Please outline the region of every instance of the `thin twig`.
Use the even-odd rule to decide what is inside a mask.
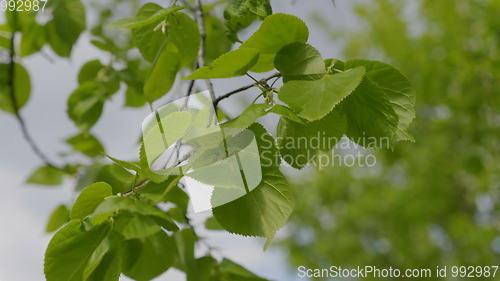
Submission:
[[[215,99],[214,104],[215,107],[217,107],[220,102],[225,99],[230,97],[235,94],[245,91],[253,87],[255,87],[259,85],[261,85],[261,83],[265,83],[274,78],[278,78],[282,75],[280,73],[276,73],[271,76],[258,81],[258,83],[254,83],[234,90],[223,95]]]
[[[200,44],[200,48],[198,56],[198,66],[201,67],[205,66],[205,60],[206,48],[205,48],[207,33],[206,35],[205,19],[202,2],[201,0],[197,0],[197,6],[195,14],[196,14],[196,20],[200,33],[201,40]],[[211,98],[213,103],[216,99],[215,93],[214,89],[213,84],[210,79],[204,79]],[[217,110],[217,108],[214,108],[215,113]],[[216,119],[215,121],[217,121],[217,117]]]
[[[49,160],[49,159],[42,151],[38,146],[30,134],[28,130],[25,122],[19,111],[19,106],[16,95],[16,82],[15,84],[16,76],[15,58],[16,56],[15,48],[16,34],[16,30],[13,30],[11,35],[10,42],[9,65],[9,73],[8,84],[10,88],[10,97],[14,113],[22,132],[24,138],[30,146],[33,151],[44,163],[47,166],[60,169],[59,167]],[[16,29],[17,21],[17,17],[16,13],[13,13],[13,20],[14,26]]]

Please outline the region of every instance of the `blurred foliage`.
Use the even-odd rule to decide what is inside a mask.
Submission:
[[[499,264],[500,257],[500,96],[500,1],[444,0],[379,0],[359,2],[353,5],[355,13],[363,24],[362,31],[324,29],[337,40],[342,39],[346,42],[344,54],[347,59],[362,56],[382,58],[397,66],[411,81],[417,100],[417,117],[410,131],[415,137],[416,143],[397,144],[393,151],[376,151],[378,165],[370,169],[335,167],[316,172],[312,178],[296,185],[297,206],[283,244],[289,252],[290,263],[294,266],[303,265],[313,268],[334,265],[346,266],[371,265],[405,268],[434,268],[438,265],[482,265]],[[327,19],[316,18],[322,23]]]

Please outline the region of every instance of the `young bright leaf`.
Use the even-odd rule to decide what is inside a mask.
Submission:
[[[365,74],[365,69],[362,67],[358,67],[345,72],[332,75],[326,75],[319,80],[307,81],[296,80],[287,82],[281,89],[279,95],[280,99],[289,105],[293,110],[297,112],[299,116],[310,121],[319,120],[329,113],[333,108],[348,96],[358,87]]]
[[[64,173],[62,170],[49,166],[42,166],[36,170],[31,174],[27,180],[27,184],[43,185],[50,186],[56,186],[62,184]]]
[[[172,43],[168,43],[158,58],[155,62],[152,70],[149,77],[144,86],[144,95],[147,101],[152,102],[160,98],[169,92],[175,81],[176,76],[179,69],[179,54],[177,49]]]
[[[30,96],[31,88],[31,83],[29,74],[23,66],[19,64],[15,64],[15,79],[14,83],[15,89],[15,93],[17,104],[17,108],[20,109],[28,102]],[[12,104],[10,91],[9,78],[10,68],[9,64],[0,64],[0,110],[10,113],[14,113],[14,108]]]
[[[59,55],[69,56],[71,52],[72,47],[78,39],[81,33],[85,30],[86,24],[86,18],[84,5],[78,0],[66,0],[64,1],[56,1],[52,14],[53,16],[51,27],[54,34],[52,34],[59,38],[52,38],[55,36],[49,36],[49,41],[55,40],[62,41],[67,46],[66,48],[69,53],[62,53]]]
[[[238,39],[237,33],[247,27],[251,24],[258,18],[263,19],[267,16],[272,15],[272,8],[270,4],[269,0],[230,0],[224,11],[224,17],[226,20],[226,26],[229,32],[229,36],[233,41],[237,41]]]
[[[231,202],[213,209],[214,216],[221,226],[226,230],[232,233],[247,236],[258,236],[270,238],[274,237],[275,233],[286,223],[294,207],[294,201],[292,197],[288,182],[279,170],[279,158],[274,143],[274,139],[265,130],[260,124],[254,124],[250,128],[254,133],[258,144],[261,161],[262,171],[262,181],[258,186],[247,194]]]
[[[92,81],[88,81],[78,87],[69,97],[67,103],[67,112],[70,119],[74,121],[77,126],[83,130],[88,130],[98,121],[102,113],[104,102],[105,89],[99,84]]]
[[[276,69],[278,69],[283,76],[301,76],[319,74],[326,74],[325,64],[318,50],[308,44],[300,43],[293,43],[281,49],[277,54],[274,62]]]
[[[72,146],[73,150],[78,151],[90,157],[96,157],[104,154],[104,148],[98,139],[91,134],[85,132],[69,138],[65,141]]]
[[[269,112],[265,111],[272,106],[268,104],[253,104],[246,109],[241,115],[234,119],[221,125],[222,128],[240,128],[244,129],[250,126],[259,118],[263,116]]]
[[[106,219],[111,216],[116,212],[124,211],[129,212],[136,213],[141,215],[148,216],[153,218],[169,231],[177,231],[178,227],[166,213],[160,209],[147,203],[146,202],[128,197],[113,197],[106,200],[99,205],[95,210],[92,216],[94,217],[96,221],[101,221]]]
[[[78,80],[79,84],[83,84],[85,82],[93,80],[96,80],[99,72],[104,66],[101,62],[101,61],[97,59],[86,62],[82,67],[81,66],[78,76]]]
[[[180,58],[181,56],[180,62],[182,66],[187,66],[192,67],[197,57],[199,49],[200,43],[200,34],[196,22],[184,13],[174,13],[169,17],[167,22],[169,26],[167,30],[168,40],[176,46],[179,52]]]
[[[160,231],[154,235],[140,239],[130,240],[126,242],[126,247],[127,253],[124,265],[124,274],[129,277],[137,281],[147,281],[151,280],[165,272],[174,264],[176,251],[174,240],[164,232]]]
[[[84,230],[82,222],[74,220],[69,223],[63,228],[57,232],[51,240],[47,248],[45,255],[45,261],[44,268],[45,276],[47,281],[82,281],[85,268],[90,258],[93,253],[101,243],[108,233],[110,229],[110,225],[106,223],[94,227],[89,230]]]
[[[226,31],[224,25],[216,16],[206,15],[205,18],[206,33],[205,52],[205,63],[210,64],[214,60],[231,49],[232,43],[226,35]]]
[[[126,170],[117,165],[104,165],[97,174],[97,176],[93,182],[105,182],[111,185],[113,190],[113,194],[123,193],[129,191],[131,186],[134,182],[135,176]]]
[[[242,76],[254,66],[259,57],[259,53],[253,49],[243,49],[241,48],[227,53],[212,62],[210,66],[205,66],[200,68],[184,79],[192,80],[203,79],[207,79],[228,78]]]
[[[157,28],[158,23],[153,23],[137,28],[133,29],[132,34],[133,41],[135,45],[139,50],[145,59],[151,62],[153,62],[162,48],[165,46],[167,39],[167,35],[163,32],[161,28]],[[156,4],[152,3],[147,3],[138,10],[137,17],[150,17],[152,16],[162,9],[162,7]]]
[[[48,233],[55,231],[65,224],[70,220],[69,211],[66,205],[59,205],[52,213],[46,226],[46,230],[44,230]]]
[[[119,28],[136,28],[145,26],[151,24],[157,23],[162,20],[166,19],[167,16],[177,11],[184,9],[184,7],[178,6],[175,6],[167,8],[161,9],[157,11],[151,15],[138,15],[137,17],[121,19],[110,24],[110,27]]]
[[[413,141],[413,137],[408,133],[406,131],[412,121],[415,117],[415,98],[410,91],[410,84],[407,78],[396,69],[389,65],[378,61],[360,60],[350,60],[345,63],[346,68],[352,68],[362,66],[366,68],[367,72],[366,77],[382,91],[389,100],[393,109],[398,116],[398,123],[396,132],[394,137],[396,141]]]
[[[107,197],[112,195],[112,189],[110,185],[106,183],[102,182],[98,182],[91,185],[84,189],[80,194],[76,200],[71,211],[70,215],[72,219],[82,219],[91,214],[97,207]]]
[[[0,24],[0,47],[8,50],[9,48],[10,50],[10,40],[11,36],[10,27],[6,24]]]
[[[305,120],[301,118],[294,112],[289,108],[285,106],[278,104],[277,104],[273,106],[273,107],[270,111],[270,113],[272,113],[280,115],[290,120],[300,124],[305,124],[306,120]]]
[[[20,52],[21,56],[28,56],[33,54],[41,50],[46,42],[46,31],[45,27],[40,25],[34,21],[22,34],[20,46]]]
[[[249,48],[257,50],[260,54],[258,62],[251,70],[255,72],[266,72],[272,70],[274,67],[274,59],[276,54],[284,47],[295,42],[306,43],[308,39],[309,33],[308,28],[302,20],[294,16],[285,14],[274,14],[266,18],[260,27],[248,40],[244,42],[240,48]]]

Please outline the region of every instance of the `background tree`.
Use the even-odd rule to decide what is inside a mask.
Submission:
[[[416,102],[417,119],[410,132],[416,137],[416,142],[397,145],[393,151],[376,151],[378,164],[375,168],[353,169],[338,167],[312,173],[309,179],[295,185],[295,192],[301,192],[283,246],[288,250],[291,265],[326,266],[333,264],[345,266],[372,265],[406,268],[433,268],[437,265],[475,265],[498,264],[500,255],[499,216],[499,148],[500,78],[499,58],[500,22],[496,15],[500,12],[499,1],[402,1],[378,0],[361,2],[354,6],[354,11],[364,26],[361,31],[339,30],[326,25],[326,19],[317,17],[333,40],[345,40],[344,54],[347,59],[360,56],[383,59],[400,67],[413,83]]]

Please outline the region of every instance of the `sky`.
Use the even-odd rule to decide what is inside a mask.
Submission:
[[[34,169],[42,164],[35,156],[23,138],[16,120],[10,115],[0,111],[0,127],[2,131],[0,138],[0,272],[0,281],[27,281],[44,280],[43,271],[43,258],[45,249],[52,236],[44,233],[45,225],[49,215],[56,206],[62,203],[68,204],[74,201],[73,184],[70,180],[59,187],[30,186],[25,184],[25,180]],[[64,139],[76,133],[77,129],[66,115],[66,99],[77,86],[76,77],[79,69],[86,61],[98,58],[108,61],[106,57],[89,44],[90,37],[86,34],[80,39],[70,60],[58,59],[47,46],[44,51],[56,60],[52,62],[38,55],[22,59],[22,63],[29,71],[31,76],[32,90],[30,101],[21,111],[29,130],[42,150],[52,159],[60,160],[58,152],[70,150],[64,143]],[[219,253],[243,265],[260,276],[273,280],[296,280],[296,273],[287,266],[285,253],[276,246],[263,253],[264,240],[246,238],[222,232],[209,232],[200,230],[202,236],[207,237],[210,245],[218,249]],[[124,101],[122,94],[116,94],[111,101],[107,102],[101,119],[92,131],[104,144],[109,154],[121,159],[128,159],[134,157],[136,153],[135,143],[139,135],[142,121],[148,114],[148,109],[129,109],[121,107]],[[331,0],[273,0],[272,4],[275,12],[281,12],[293,14],[303,19],[311,29],[310,43],[321,51],[325,58],[340,57],[340,48],[322,33],[311,17],[313,10],[322,14],[333,24],[339,26],[353,27],[357,24],[349,12],[349,0],[336,0],[334,6]],[[215,85],[217,96],[251,82],[246,79],[230,79],[226,81],[216,81]],[[233,102],[225,102],[221,104],[224,109],[234,114],[239,112],[252,96],[244,94]],[[170,272],[159,277],[154,281],[175,280],[184,280],[183,275],[177,272]],[[286,227],[277,235],[286,235]],[[195,218],[195,224],[203,218]]]

